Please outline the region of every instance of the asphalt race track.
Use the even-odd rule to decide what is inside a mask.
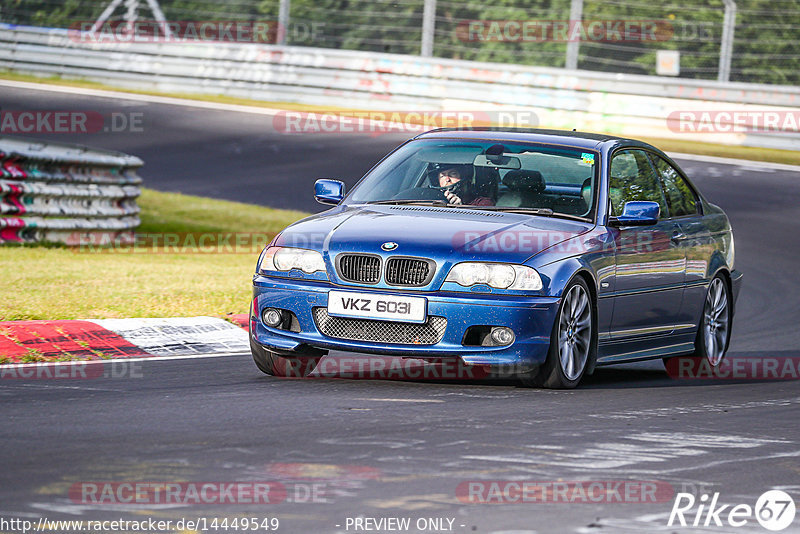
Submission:
[[[745,526],[667,526],[676,491],[719,496],[719,504],[755,504],[760,494],[775,487],[800,497],[800,382],[791,380],[731,381],[672,380],[659,361],[600,369],[573,392],[524,389],[510,383],[329,379],[281,380],[261,375],[247,355],[214,358],[135,362],[123,376],[83,380],[0,380],[1,429],[0,518],[95,520],[156,518],[166,520],[233,517],[280,518],[279,532],[354,532],[354,518],[399,518],[452,520],[452,532],[506,533],[557,532],[767,532],[752,516]],[[350,184],[404,136],[337,134],[290,136],[274,131],[270,117],[104,98],[0,87],[0,109],[7,110],[49,109],[144,112],[145,133],[49,136],[54,139],[120,150],[140,156],[147,162],[141,173],[148,187],[316,211],[310,188],[317,177],[339,177]],[[737,267],[745,272],[729,357],[800,358],[797,263],[800,240],[800,172],[687,160],[682,165],[710,200],[722,206],[731,218],[736,238]],[[288,491],[287,500],[271,504],[158,505],[90,504],[71,497],[71,489],[90,482],[280,481]],[[461,489],[468,482],[654,481],[672,490],[656,502],[571,502],[480,504],[463,502]],[[784,532],[800,532],[799,518]],[[696,506],[685,517],[694,521]],[[407,532],[449,532],[411,529]]]

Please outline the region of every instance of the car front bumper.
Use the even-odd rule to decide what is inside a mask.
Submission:
[[[534,368],[545,360],[550,345],[550,337],[560,299],[548,297],[459,292],[427,292],[375,290],[368,287],[344,287],[320,281],[272,277],[257,275],[254,279],[253,299],[250,317],[250,330],[253,340],[266,349],[280,354],[302,356],[313,353],[315,349],[344,351],[428,359],[459,359],[468,365],[518,366],[520,371]],[[447,325],[441,340],[434,344],[423,345],[368,341],[328,337],[321,332],[312,312],[316,308],[327,308],[330,289],[343,289],[367,293],[419,296],[427,298],[427,315],[447,318]],[[486,346],[464,345],[465,333],[470,326],[507,326],[514,331],[515,341],[506,346]],[[268,327],[261,319],[261,311],[268,307],[291,311],[297,318],[300,332]]]

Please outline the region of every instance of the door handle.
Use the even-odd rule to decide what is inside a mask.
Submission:
[[[686,238],[685,234],[678,230],[677,230],[672,233],[671,240],[673,243],[678,244],[678,243]]]

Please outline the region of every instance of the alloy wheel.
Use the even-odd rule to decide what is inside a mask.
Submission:
[[[581,375],[587,362],[591,346],[592,334],[591,330],[592,326],[591,306],[590,301],[585,289],[580,285],[576,284],[569,291],[565,297],[559,320],[558,344],[559,362],[565,377],[569,380],[575,380]]]
[[[704,309],[703,332],[706,353],[709,363],[713,366],[717,366],[722,360],[727,347],[729,324],[729,313],[727,292],[722,278],[715,278],[711,283],[706,297]]]

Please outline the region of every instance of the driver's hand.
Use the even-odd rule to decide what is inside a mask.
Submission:
[[[450,191],[445,191],[444,194],[449,204],[460,204],[463,202],[462,201],[459,196],[458,196]]]

